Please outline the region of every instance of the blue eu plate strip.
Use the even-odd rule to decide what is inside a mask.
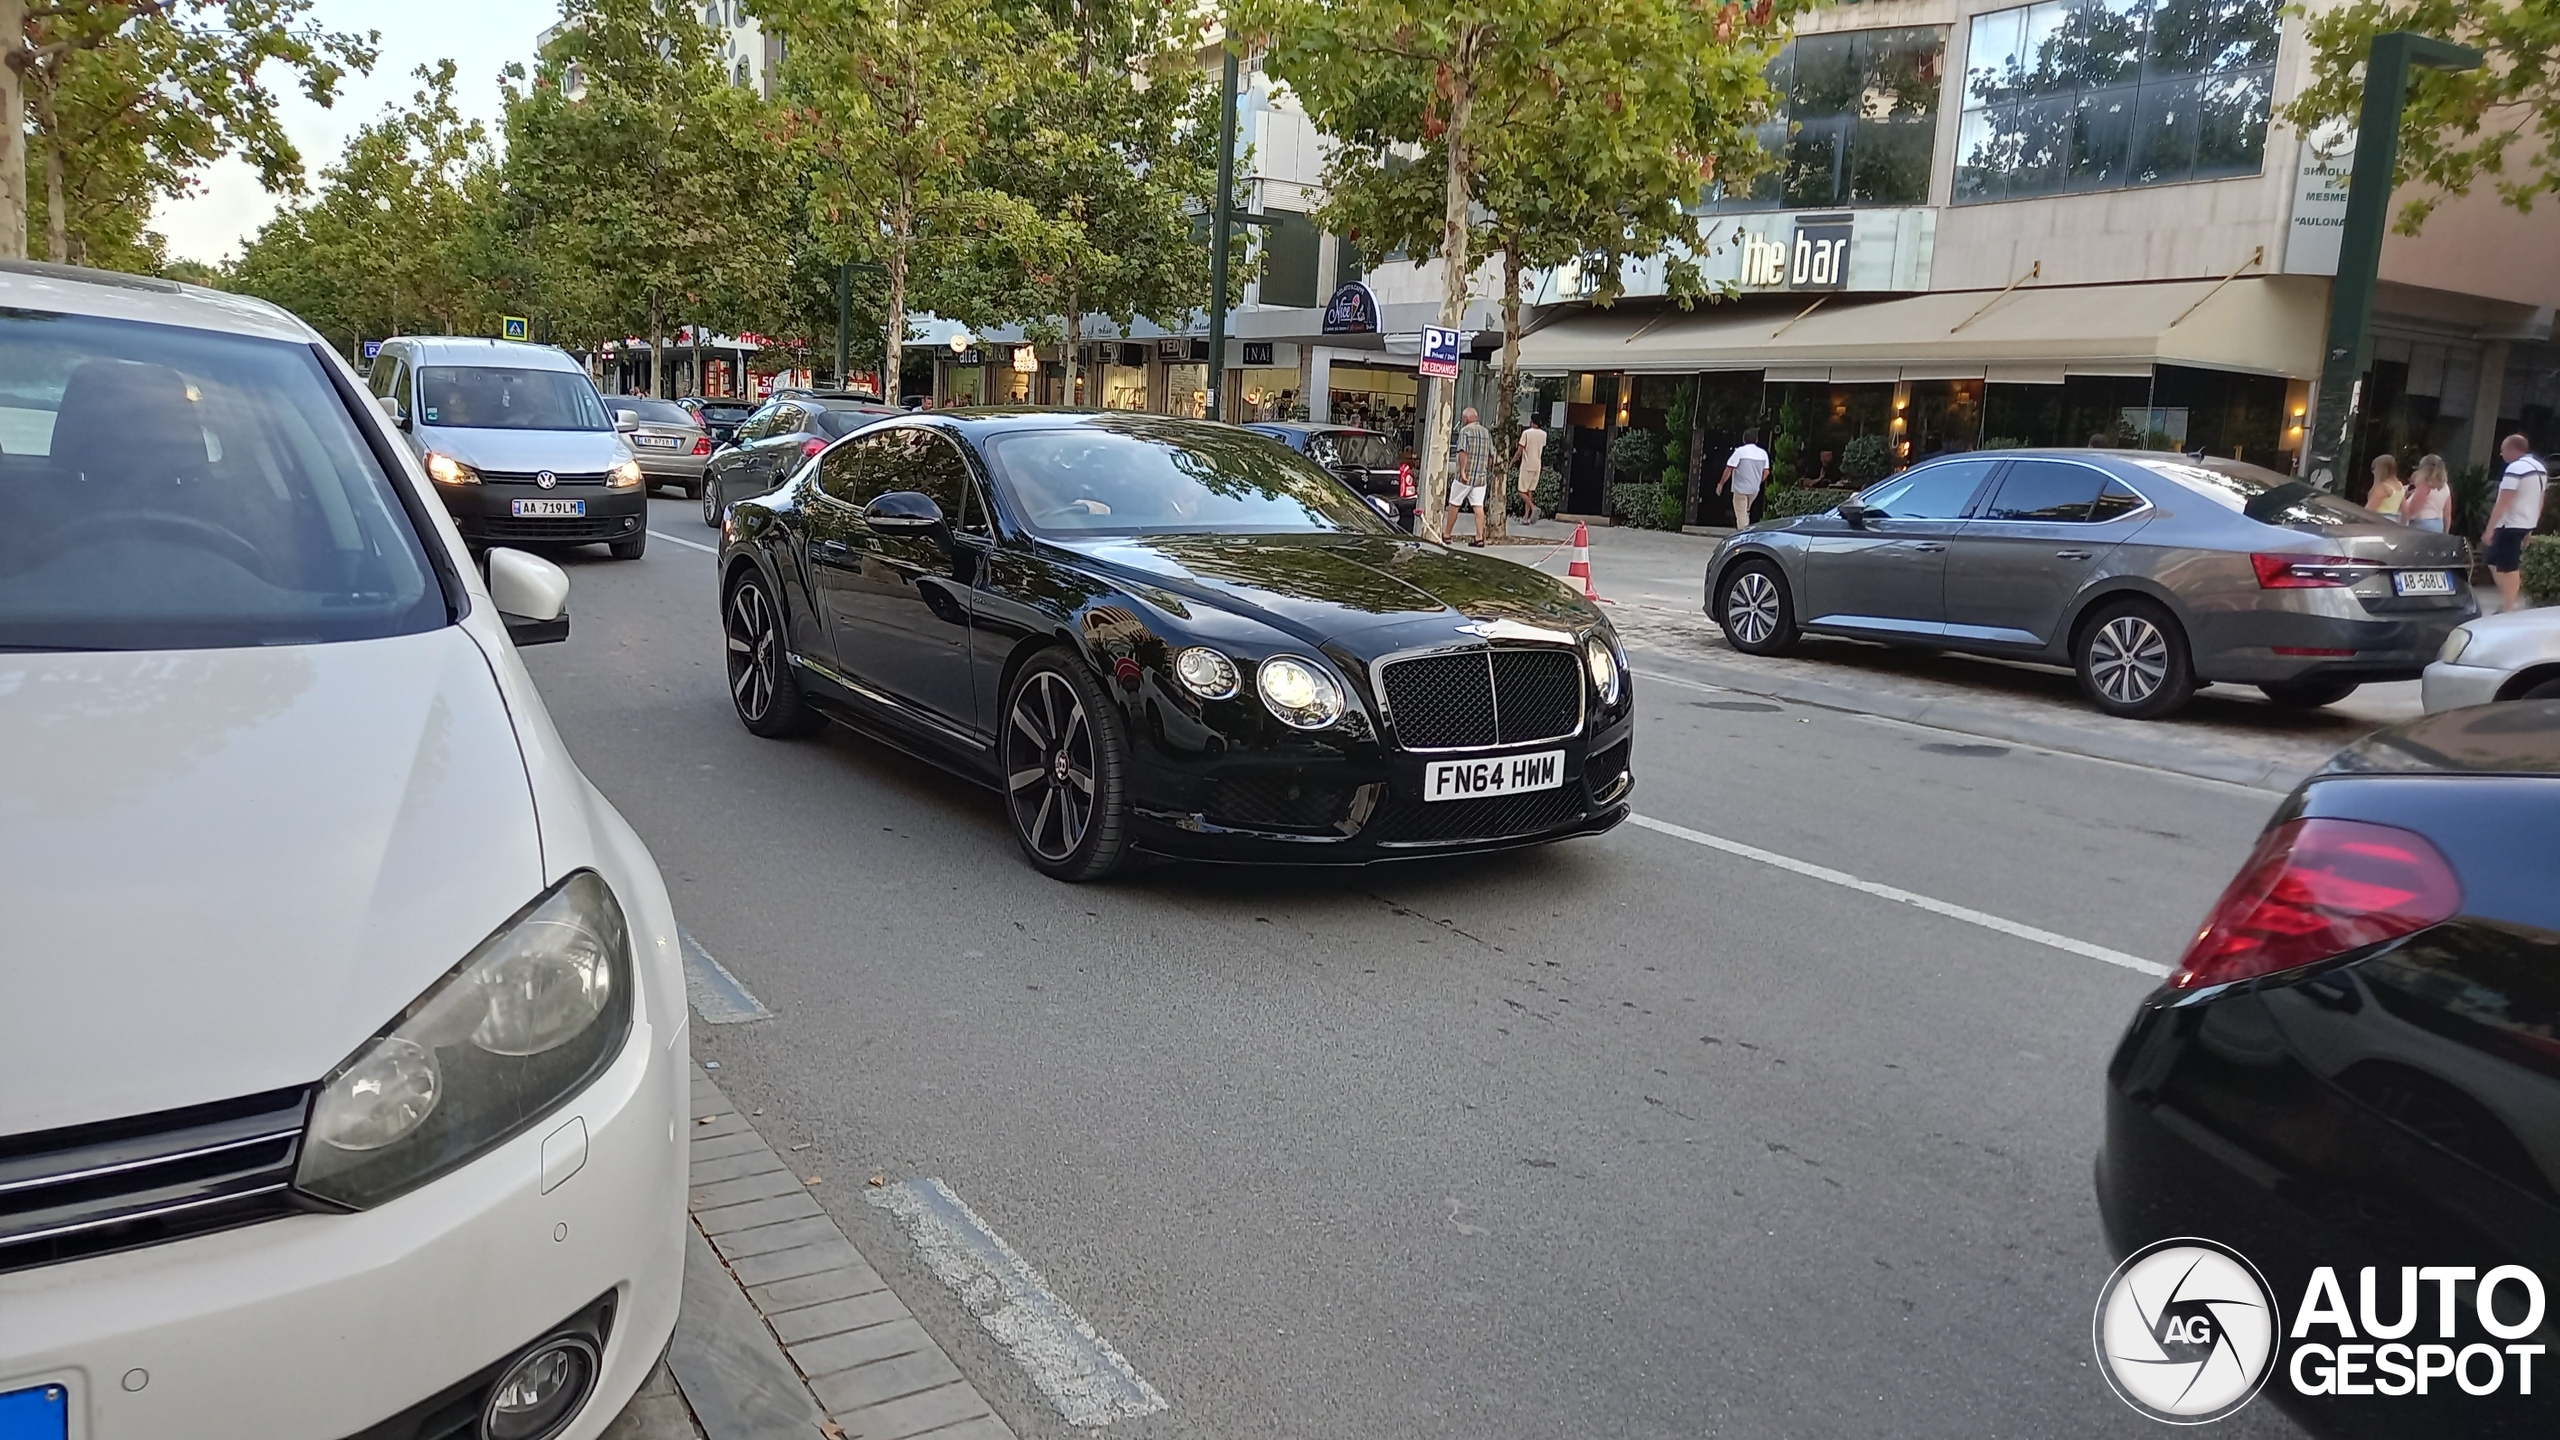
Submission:
[[[0,1440],[68,1440],[68,1390],[60,1385],[47,1385],[0,1393]]]

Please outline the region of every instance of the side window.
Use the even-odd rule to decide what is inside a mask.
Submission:
[[[906,440],[904,472],[895,488],[913,490],[930,497],[955,527],[962,523],[972,485],[966,462],[952,441],[925,428],[909,426],[894,432]]]
[[[1893,519],[1960,519],[1969,500],[1999,460],[1947,460],[1918,467],[1872,488],[1861,498],[1868,511]]]
[[[895,433],[853,438],[834,447],[823,456],[818,479],[822,489],[829,497],[858,509],[866,506],[880,494],[903,486],[896,480],[900,468]]]
[[[742,423],[736,435],[738,442],[745,443],[763,439],[774,432],[773,428],[777,412],[786,407],[777,402],[766,406],[752,415]]]
[[[2092,508],[2107,477],[2093,468],[2077,464],[2046,460],[2014,461],[2002,479],[1997,496],[1985,510],[1984,518],[1995,520],[2079,523],[2089,520]]]
[[[2091,519],[2095,522],[2110,521],[2140,510],[2149,502],[2121,480],[2110,478],[2101,492],[2092,510]]]
[[[1330,468],[1340,462],[1339,448],[1331,436],[1317,435],[1308,439],[1304,453],[1311,462]]]
[[[393,394],[392,380],[398,369],[397,352],[378,351],[367,377],[368,387],[371,393],[377,397]]]

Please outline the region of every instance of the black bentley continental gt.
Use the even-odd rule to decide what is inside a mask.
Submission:
[[[1634,706],[1622,649],[1605,618],[1558,580],[1524,566],[1407,537],[1321,467],[1242,428],[1141,415],[1019,410],[941,412],[873,424],[835,443],[783,487],[729,508],[718,563],[730,686],[740,720],[763,737],[804,733],[827,716],[1000,788],[1022,851],[1046,874],[1076,882],[1106,875],[1133,850],[1211,860],[1343,863],[1510,847],[1603,832],[1628,814]]]

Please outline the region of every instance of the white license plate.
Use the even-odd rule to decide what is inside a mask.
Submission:
[[[583,517],[586,513],[584,500],[558,499],[516,499],[511,502],[513,516],[520,518],[533,517]]]
[[[2454,592],[2454,578],[2451,571],[2437,570],[2408,570],[2395,572],[2393,578],[2395,592],[2400,595],[2448,595]]]
[[[1471,799],[1556,788],[1562,785],[1564,750],[1551,751],[1488,759],[1431,762],[1425,771],[1424,800],[1428,801]]]
[[[653,448],[672,449],[678,447],[679,442],[672,437],[636,436],[635,440],[641,446]]]

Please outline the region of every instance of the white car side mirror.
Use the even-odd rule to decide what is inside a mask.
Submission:
[[[490,596],[505,623],[512,641],[519,646],[566,640],[570,623],[565,613],[569,579],[555,563],[519,550],[496,547],[487,553],[487,583]]]
[[[388,418],[396,425],[405,425],[406,420],[405,408],[400,398],[394,394],[377,397],[377,403]]]

